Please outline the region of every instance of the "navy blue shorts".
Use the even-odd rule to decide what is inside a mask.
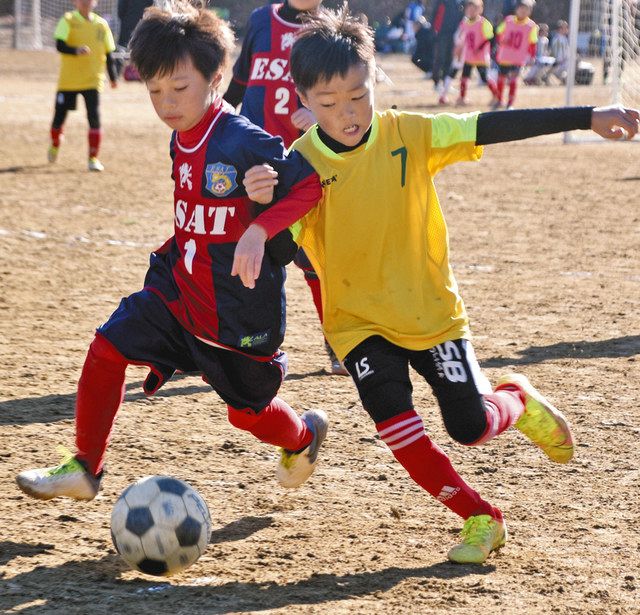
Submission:
[[[270,360],[258,360],[240,353],[215,347],[201,341],[183,328],[167,308],[161,298],[149,290],[143,290],[122,299],[119,306],[106,323],[97,329],[97,333],[105,337],[130,363],[148,365],[152,371],[144,386],[146,394],[153,394],[178,370],[185,372],[201,372],[203,378],[228,405],[238,409],[249,408],[258,412],[267,406],[277,394],[287,369],[287,360],[285,352],[279,352]]]

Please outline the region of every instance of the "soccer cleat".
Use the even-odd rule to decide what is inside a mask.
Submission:
[[[339,360],[329,343],[325,341],[325,349],[329,357],[331,366],[331,375],[339,375],[348,376],[350,375],[343,362]]]
[[[328,419],[326,413],[320,410],[311,410],[303,413],[301,417],[313,434],[312,443],[301,451],[293,452],[281,448],[281,454],[276,473],[277,479],[281,486],[288,488],[295,488],[304,483],[312,474],[316,466],[319,449],[326,438],[328,427]]]
[[[79,460],[66,451],[66,457],[60,465],[47,468],[42,468],[25,471],[17,475],[16,482],[21,490],[32,497],[39,499],[46,500],[58,497],[67,497],[78,500],[84,500],[88,501],[94,499],[99,491],[102,473],[96,477],[89,473]]]
[[[525,376],[518,374],[509,374],[499,379],[496,390],[514,388],[521,392],[524,397],[525,410],[514,426],[540,448],[553,461],[559,463],[567,463],[572,459],[574,452],[574,444],[571,429],[563,414],[559,411],[534,388]]]
[[[507,529],[504,520],[495,519],[489,515],[470,516],[465,522],[460,535],[462,539],[461,543],[453,547],[448,554],[448,559],[453,562],[461,564],[483,564],[491,552],[500,548],[505,544],[507,537]]]
[[[88,161],[88,169],[89,171],[100,172],[104,171],[104,167],[102,163],[95,157],[90,157]]]
[[[59,151],[59,147],[58,147],[51,145],[48,149],[47,156],[49,163],[55,163],[57,159]]]
[[[459,97],[456,101],[456,106],[460,107],[463,106],[467,106],[467,103],[465,99],[461,97]]]

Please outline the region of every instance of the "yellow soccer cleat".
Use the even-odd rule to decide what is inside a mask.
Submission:
[[[448,559],[454,563],[465,564],[483,564],[491,552],[497,550],[505,544],[507,537],[507,530],[505,522],[494,518],[489,515],[470,516],[465,522],[460,535],[463,541],[451,549],[448,554]]]
[[[517,374],[510,374],[501,378],[498,382],[497,390],[505,388],[514,388],[520,391],[525,399],[525,410],[514,426],[535,444],[553,461],[557,463],[567,463],[572,459],[574,452],[574,444],[571,429],[563,414],[559,411],[534,388],[525,376]]]
[[[58,147],[51,145],[48,149],[47,154],[47,158],[49,163],[55,163],[57,159],[59,151],[59,147]]]

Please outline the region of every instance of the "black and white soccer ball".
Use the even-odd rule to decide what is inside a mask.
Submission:
[[[169,476],[150,476],[141,479],[124,490],[115,504],[111,517],[111,536],[117,552],[132,567],[148,575],[166,576],[174,574],[193,564],[205,551],[211,532],[211,519],[207,505],[198,492],[185,482]]]

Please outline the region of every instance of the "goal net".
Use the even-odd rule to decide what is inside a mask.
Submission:
[[[74,10],[73,0],[14,0],[14,24],[13,47],[17,49],[32,49],[55,48],[55,42],[53,37],[56,26],[60,18],[68,11]],[[99,0],[95,12],[102,16],[108,23],[117,41],[119,31],[119,22],[117,16],[117,0]]]
[[[619,103],[636,108],[640,107],[640,0],[572,0],[570,19],[570,60],[567,68],[566,105]]]

